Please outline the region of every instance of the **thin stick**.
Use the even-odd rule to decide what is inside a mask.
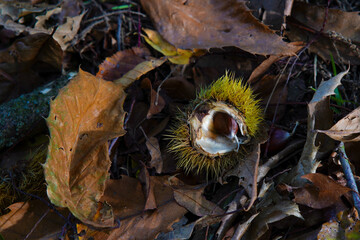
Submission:
[[[343,142],[340,142],[339,148],[339,152],[340,160],[347,182],[348,187],[352,189],[353,190],[352,193],[353,198],[355,207],[359,213],[360,211],[360,198],[358,189],[353,175],[352,171],[350,167],[349,160],[346,154],[344,144]]]

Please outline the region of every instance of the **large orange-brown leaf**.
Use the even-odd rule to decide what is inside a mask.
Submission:
[[[47,191],[50,200],[57,206],[67,207],[77,218],[86,223],[99,227],[113,226],[113,215],[111,207],[105,203],[101,204],[99,200],[104,191],[105,183],[109,176],[110,161],[108,153],[108,140],[122,135],[126,132],[123,130],[124,112],[122,107],[125,96],[122,86],[106,81],[80,70],[78,75],[65,87],[61,90],[58,96],[51,104],[51,110],[47,122],[51,136],[47,160],[44,166],[46,180],[48,184]]]
[[[219,48],[227,46],[235,46],[252,53],[266,55],[294,55],[299,48],[296,44],[287,43],[283,41],[281,37],[277,35],[270,29],[255,18],[243,2],[232,0],[225,1],[221,0],[188,1],[178,0],[141,0],[142,6],[151,18],[158,31],[169,42],[177,48],[186,49],[192,49],[196,48],[200,49]]]

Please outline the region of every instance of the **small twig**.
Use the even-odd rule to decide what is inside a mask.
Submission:
[[[349,163],[349,160],[346,154],[344,144],[343,142],[340,142],[339,149],[339,155],[341,164],[344,172],[345,178],[346,178],[348,187],[352,189],[353,190],[352,193],[353,198],[355,207],[360,214],[360,198],[358,189]]]
[[[117,39],[117,43],[118,51],[121,51],[122,49],[122,24],[121,15],[119,15],[117,21],[118,19],[118,27],[116,35]]]
[[[164,79],[160,84],[158,87],[157,92],[155,103],[155,107],[156,106],[158,105],[159,93],[161,89],[162,86],[166,80],[170,78],[170,77],[175,71],[176,70],[177,70],[180,65],[176,65],[171,71]]]
[[[25,240],[29,238],[29,237],[34,231],[39,224],[47,215],[50,211],[49,207],[46,211],[35,224],[30,231],[26,236],[24,239]]]
[[[146,17],[146,15],[140,12],[136,12],[127,10],[122,10],[118,11],[112,12],[96,17],[92,18],[93,19],[89,19],[85,21],[84,22],[84,23],[93,22],[93,21],[102,20],[103,18],[111,16],[116,15],[127,13],[129,13],[137,15],[144,17]]]

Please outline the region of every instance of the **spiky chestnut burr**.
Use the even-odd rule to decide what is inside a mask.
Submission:
[[[178,167],[184,168],[186,172],[195,171],[199,173],[203,171],[214,176],[218,176],[224,171],[230,168],[243,159],[246,154],[247,147],[252,139],[255,138],[259,130],[263,117],[263,112],[250,87],[242,83],[240,79],[235,79],[233,75],[227,73],[207,88],[202,89],[197,95],[196,99],[191,102],[185,110],[177,115],[174,125],[169,131],[168,137],[170,137],[169,150],[177,156],[178,160]]]

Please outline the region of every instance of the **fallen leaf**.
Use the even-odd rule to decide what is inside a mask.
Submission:
[[[174,76],[176,77],[171,77],[166,80],[162,85],[161,88],[166,94],[167,95],[173,99],[190,100],[194,99],[196,95],[194,84],[193,84],[187,80],[182,76]],[[178,90],[181,89],[181,91]]]
[[[49,208],[46,204],[39,200],[34,200],[26,202],[18,202],[11,205],[7,208],[11,211],[4,215],[0,216],[0,230],[1,234],[5,239],[53,239],[57,238],[61,236],[62,228],[64,226],[68,212],[64,210],[60,210],[58,211],[66,217],[63,218]],[[28,238],[26,238],[28,234]]]
[[[152,86],[151,82],[149,78],[144,78],[146,79],[143,79],[141,84],[143,88],[149,89],[150,91],[150,106],[146,117],[149,119],[154,115],[160,113],[165,106],[166,105],[165,101],[152,87]]]
[[[153,168],[153,166],[158,174],[162,173],[163,163],[160,148],[158,140],[154,137],[150,137],[146,142],[146,145],[151,156],[150,167]]]
[[[359,47],[360,41],[360,17],[358,12],[345,12],[338,9],[328,9],[326,14],[327,18],[324,28],[320,36],[316,34],[323,26],[326,8],[299,2],[295,2],[292,10],[291,17],[287,18],[287,24],[290,30],[285,34],[293,41],[307,41],[316,37],[316,41],[310,45],[309,50],[317,54],[322,58],[329,61],[331,60],[331,54],[337,63],[349,63],[359,65],[360,63],[360,51]]]
[[[276,119],[280,119],[284,116],[286,108],[286,104],[282,105],[280,104],[288,102],[288,90],[286,87],[284,91],[284,86],[286,83],[286,76],[282,75],[276,76],[277,75],[266,74],[260,79],[251,85],[253,86],[254,92],[259,98],[264,106],[264,111],[267,118],[272,119],[276,112]],[[279,102],[279,106],[277,108],[276,106]]]
[[[316,209],[320,209],[328,207],[334,204],[339,201],[341,196],[352,190],[349,188],[341,185],[333,180],[327,176],[319,173],[313,173],[305,175],[301,177],[312,182],[312,184],[308,184],[301,188],[297,189],[293,189],[293,194],[294,192],[295,197],[294,201],[299,204],[302,204]]]
[[[172,239],[181,240],[185,240],[190,239],[193,232],[195,225],[196,227],[195,223],[192,223],[185,225],[187,221],[187,219],[188,218],[184,217],[178,222],[174,223],[172,227],[174,230],[170,232],[166,233],[162,233],[155,239],[158,240],[168,240]]]
[[[259,213],[253,215],[249,218],[243,223],[239,224],[236,229],[235,233],[234,233],[232,238],[235,239],[241,239],[244,235],[248,229],[252,222],[259,214]]]
[[[284,16],[286,16],[290,15],[293,2],[293,0],[286,0],[288,1],[280,0],[251,0],[253,1],[249,1],[249,6],[253,11],[254,9],[253,14],[258,18],[265,24],[271,26],[272,29],[280,30],[282,26],[284,23]]]
[[[243,186],[250,197],[250,201],[248,205],[245,210],[249,210],[253,204],[257,197],[257,179],[258,169],[260,157],[260,144],[257,144],[250,154],[247,157],[244,161],[240,162],[232,169],[226,173],[225,178],[231,176],[237,176],[239,179],[239,185]]]
[[[160,59],[153,59],[146,61],[142,62],[137,65],[131,70],[125,74],[120,78],[114,80],[114,83],[119,84],[126,88],[132,84],[135,81],[148,72],[158,67],[163,64],[166,60],[166,58],[162,58]]]
[[[198,188],[193,187],[189,188],[182,188],[174,190],[174,197],[177,203],[182,206],[184,207],[194,214],[201,217],[203,216],[210,215],[220,215],[226,213],[221,208],[214,203],[206,199],[202,194],[204,190],[204,187]]]
[[[315,173],[316,169],[320,163],[316,161],[316,156],[319,150],[319,146],[315,144],[317,139],[317,134],[315,126],[320,127],[318,126],[324,125],[324,121],[327,122],[333,119],[323,119],[324,116],[326,116],[326,111],[324,114],[324,109],[329,109],[329,96],[334,95],[334,91],[340,84],[342,77],[349,71],[347,70],[326,81],[322,82],[319,87],[316,91],[311,101],[308,105],[308,122],[307,120],[308,127],[307,132],[307,136],[304,148],[299,161],[295,168],[288,174],[282,178],[281,182],[287,183],[292,186],[301,187],[307,182],[301,178],[304,175],[311,173]]]
[[[245,2],[233,1],[209,0],[201,2],[176,0],[169,1],[163,0],[142,0],[141,3],[144,9],[148,14],[162,37],[177,48],[184,49],[199,49],[220,48],[228,46],[234,46],[254,54],[271,55],[294,55],[301,48],[294,43],[286,43],[282,39],[266,26],[261,23],[251,14],[250,10],[246,7]]]
[[[360,107],[359,107],[340,120],[333,126],[328,130],[317,130],[320,132],[324,133],[335,140],[345,142],[355,142],[360,141]]]
[[[60,47],[50,35],[42,33],[29,35],[16,40],[7,48],[0,51],[0,103],[11,99],[17,97],[22,94],[29,92],[42,84],[46,81],[42,75],[46,73],[58,73],[61,71],[62,61],[62,51]]]
[[[316,91],[310,103],[310,104],[314,104],[323,100],[327,97],[335,94],[335,90],[341,83],[342,78],[348,73],[349,69],[345,71],[338,74],[330,79],[326,81],[322,81],[319,87]]]
[[[150,176],[150,182],[153,186],[156,204],[159,208],[149,211],[144,211],[146,200],[139,180],[122,175],[122,179],[118,180],[107,180],[106,189],[101,201],[107,201],[113,208],[114,214],[120,221],[120,227],[112,230],[108,239],[154,239],[161,232],[167,232],[172,230],[171,226],[176,222],[180,220],[187,211],[187,210],[176,203],[173,198],[173,192],[171,184],[169,182],[169,176],[162,176],[160,177]],[[179,184],[177,179],[172,179],[176,182],[172,184]]]
[[[154,191],[154,183],[151,182],[150,175],[146,167],[144,165],[141,169],[139,176],[139,179],[142,185],[144,194],[146,200],[144,208],[144,211],[148,210],[152,210],[157,208],[157,206]]]
[[[111,164],[108,153],[108,140],[125,134],[123,127],[124,118],[125,114],[122,107],[125,95],[122,87],[111,82],[107,82],[79,69],[79,73],[67,86],[62,89],[57,97],[51,104],[50,114],[47,121],[51,136],[47,160],[44,167],[47,184],[47,193],[51,202],[58,206],[67,207],[79,219],[83,222],[94,226],[101,227],[113,226],[114,222],[111,207],[104,203],[99,202],[105,187],[105,182],[109,177],[108,171]]]
[[[272,64],[276,62],[282,58],[281,56],[275,56],[273,55],[266,59],[259,65],[254,69],[247,81],[247,83],[252,84],[252,83],[257,81],[269,68]]]
[[[294,216],[298,218],[302,219],[298,205],[291,201],[282,200],[284,201],[278,202],[275,206],[271,205],[265,208],[256,216],[254,220],[253,219],[249,228],[243,237],[244,240],[249,240],[258,239],[269,230],[268,224],[276,222],[281,220],[289,216]]]
[[[160,206],[156,211],[152,212],[147,212],[139,216],[134,217],[129,219],[122,220],[120,227],[116,229],[111,232],[109,238],[106,240],[131,239],[137,239],[142,240],[151,239],[155,239],[157,235],[161,232],[167,232],[172,230],[171,226],[176,222],[180,220],[181,218],[187,211],[186,209],[177,204],[174,200],[170,200],[169,202],[164,205]]]
[[[112,56],[105,59],[103,63],[99,66],[99,70],[96,76],[101,78],[105,80],[112,81],[122,77],[125,74],[130,71],[139,64],[147,60],[145,59],[151,55],[148,49],[144,47],[133,47],[133,48],[120,51],[116,53]]]
[[[59,26],[57,26],[55,31],[53,35],[53,37],[60,45],[63,51],[66,51],[71,46],[71,42],[75,37],[77,35],[80,28],[80,24],[82,19],[85,14],[85,12],[81,14],[73,17],[66,17],[64,21],[64,23]],[[47,27],[47,23],[51,18],[57,14],[61,14],[59,13],[63,10],[60,8],[56,8],[54,9],[46,12],[46,14],[41,16],[37,16],[36,19],[38,20],[34,28],[42,30],[48,30],[50,34],[52,32],[54,27],[51,27],[49,30]]]
[[[148,29],[143,29],[143,30],[147,35],[148,36],[143,36],[146,42],[156,50],[160,52],[166,56],[169,60],[171,63],[182,65],[189,64],[190,60],[191,57],[195,56],[199,56],[204,54],[207,53],[203,50],[198,49],[188,50],[177,48],[172,45],[164,39],[163,39],[161,35],[155,31]]]

